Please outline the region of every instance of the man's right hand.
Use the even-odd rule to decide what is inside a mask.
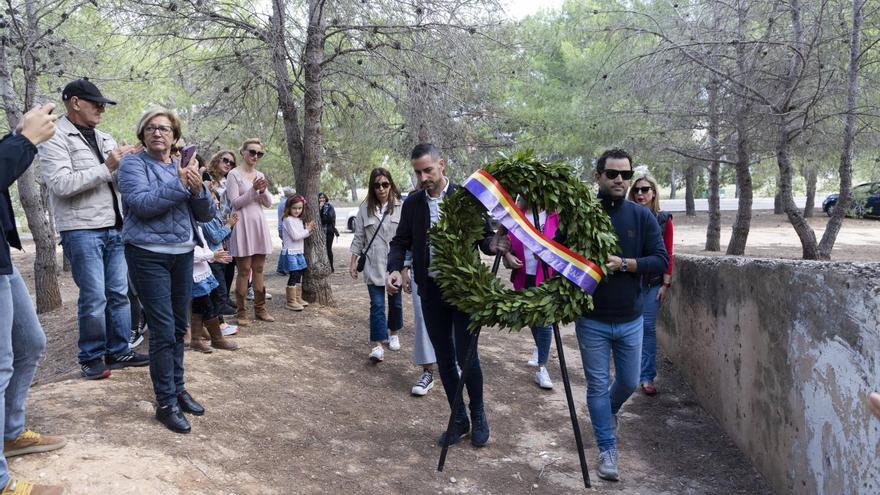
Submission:
[[[58,119],[60,115],[50,115],[56,106],[52,103],[42,105],[38,105],[33,108],[23,115],[16,128],[16,132],[29,140],[32,144],[36,145],[46,141],[54,135],[55,131],[54,121]]]
[[[139,144],[133,145],[128,145],[123,142],[121,146],[119,146],[110,152],[107,156],[104,163],[111,172],[117,170],[122,158],[127,155],[133,153],[138,152],[142,149]]]
[[[386,290],[389,295],[395,295],[399,292],[403,282],[402,274],[398,271],[393,271],[387,275],[385,284],[386,286]]]

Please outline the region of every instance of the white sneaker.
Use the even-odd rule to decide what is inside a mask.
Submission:
[[[399,336],[397,335],[391,335],[390,337],[389,335],[388,345],[389,349],[393,351],[399,351],[401,346],[400,345]]]
[[[239,330],[238,326],[234,325],[226,324],[224,323],[221,327],[221,331],[223,336],[230,336],[235,335],[237,334]]]
[[[532,355],[527,364],[533,367],[537,367],[538,365],[538,351],[537,346],[534,350]]]
[[[534,379],[535,383],[542,389],[553,389],[553,384],[545,367],[541,366],[535,374]]]
[[[411,394],[415,396],[425,396],[430,389],[434,387],[434,380],[432,371],[424,370],[416,384],[412,387]]]
[[[369,359],[376,363],[384,361],[384,351],[381,345],[376,345],[372,350],[369,355]]]
[[[254,299],[254,291],[253,287],[248,287],[246,298],[249,301],[253,301]]]
[[[272,294],[267,291],[265,295],[266,300],[272,300],[273,297]]]

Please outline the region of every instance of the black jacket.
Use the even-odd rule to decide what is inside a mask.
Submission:
[[[407,196],[402,206],[400,221],[395,235],[390,244],[387,265],[387,272],[400,271],[404,266],[405,255],[408,250],[412,252],[412,275],[419,287],[423,287],[427,284],[429,258],[428,231],[430,227],[430,213],[426,191],[421,190]],[[491,254],[489,247],[494,234],[488,221],[484,224],[484,238],[479,242],[479,247],[485,254]],[[450,182],[447,194],[450,195],[460,187]]]
[[[613,200],[600,194],[599,198],[616,231],[621,252],[615,254],[623,258],[636,259],[638,272],[614,272],[608,275],[604,281],[599,284],[593,296],[594,310],[583,315],[589,318],[609,323],[620,323],[632,321],[641,315],[643,307],[641,279],[643,275],[662,274],[667,266],[668,258],[658,222],[655,216],[649,209],[628,200]]]
[[[8,275],[12,273],[12,265],[9,247],[22,248],[15,221],[11,200],[8,189],[27,169],[31,164],[38,150],[26,137],[19,135],[7,135],[0,142],[0,229],[3,239],[0,243],[0,275]]]

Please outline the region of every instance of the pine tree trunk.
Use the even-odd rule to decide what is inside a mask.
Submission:
[[[325,35],[324,0],[309,0],[309,13],[304,56],[304,77],[305,81],[303,98],[304,116],[303,139],[303,168],[296,176],[297,190],[309,199],[309,207],[311,218],[318,219],[317,196],[320,189],[320,178],[322,154],[322,121],[323,106],[322,85]],[[329,281],[331,271],[325,248],[322,229],[317,229],[313,235],[306,239],[305,254],[309,268],[303,282],[303,292],[306,299],[323,305],[336,306]]]
[[[358,203],[357,184],[357,177],[353,174],[348,174],[345,179],[348,187],[350,191],[350,198],[353,203]]]
[[[712,80],[708,86],[709,120],[708,135],[711,160],[709,167],[708,194],[708,203],[709,221],[707,227],[705,251],[720,251],[720,229],[721,231],[719,190],[720,174],[719,116],[719,84],[717,80]]]
[[[845,212],[851,200],[853,147],[856,130],[856,117],[855,110],[860,89],[858,84],[861,37],[862,11],[864,0],[852,0],[853,14],[850,47],[847,87],[847,111],[844,124],[843,145],[841,152],[839,167],[839,194],[837,206],[833,210],[818,248],[820,259],[830,259],[832,250],[843,221]]]
[[[803,212],[803,216],[806,218],[812,218],[814,214],[815,199],[817,179],[817,173],[815,167],[809,164],[804,166],[803,174],[806,184],[806,197],[805,206]]]
[[[732,226],[731,235],[726,254],[739,256],[744,255],[750,228],[753,200],[753,188],[750,167],[750,148],[747,119],[751,111],[751,106],[747,98],[739,98],[735,115],[736,140],[736,184],[738,204],[736,217]],[[748,5],[739,3],[737,10],[737,37],[743,40],[747,27],[747,19]],[[747,57],[745,44],[738,43],[736,49],[736,60],[738,73],[744,78],[747,71]]]
[[[677,181],[675,164],[673,164],[671,168],[670,179],[670,186],[669,199],[672,200],[676,198],[676,190],[677,192],[676,183]]]
[[[695,202],[694,198],[695,178],[696,169],[697,165],[692,164],[687,167],[685,174],[685,196],[686,216],[692,217],[696,216]]]

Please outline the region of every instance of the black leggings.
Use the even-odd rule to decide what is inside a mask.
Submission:
[[[302,275],[304,270],[296,270],[289,273],[289,277],[288,281],[287,286],[292,286],[300,284],[302,279]]]
[[[209,294],[192,298],[192,312],[201,315],[204,320],[210,320],[219,316],[222,308],[223,300],[223,296],[221,288],[218,286]]]
[[[325,234],[325,239],[326,251],[328,259],[329,264],[332,271],[334,267],[333,264],[334,259],[333,256],[332,246],[335,239],[335,227],[325,228],[324,232]]]

